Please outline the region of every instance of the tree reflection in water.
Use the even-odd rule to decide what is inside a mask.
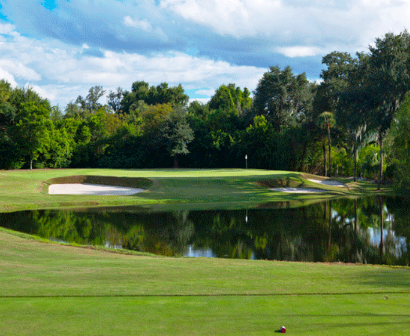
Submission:
[[[409,265],[410,245],[410,203],[408,199],[389,197],[373,197],[358,199],[339,199],[297,208],[282,208],[277,204],[264,205],[257,209],[192,211],[152,212],[138,208],[119,208],[91,209],[79,211],[58,211],[52,210],[28,211],[0,214],[0,225],[11,229],[34,234],[47,238],[80,244],[99,245],[116,248],[123,248],[169,256],[181,256],[191,254],[204,255],[196,251],[207,251],[208,255],[224,258],[260,259],[277,260],[364,263],[402,265]]]

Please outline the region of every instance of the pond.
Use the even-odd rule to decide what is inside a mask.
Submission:
[[[409,265],[410,255],[410,200],[396,197],[368,197],[359,199],[339,199],[296,208],[281,208],[284,204],[264,204],[255,208],[239,210],[186,210],[158,212],[136,207],[98,208],[72,211],[64,210],[46,210],[0,213],[0,226],[27,233],[33,234],[56,241],[121,248],[169,256],[233,258],[323,262],[368,263],[374,264]]]

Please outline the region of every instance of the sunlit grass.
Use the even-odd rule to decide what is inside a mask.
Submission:
[[[410,268],[398,267],[332,264],[196,258],[174,258],[126,255],[99,250],[39,242],[0,232],[0,322],[2,335],[55,335],[63,333],[67,335],[193,335],[236,335],[240,334],[259,335],[273,334],[284,324],[290,334],[307,335],[385,334],[406,335],[410,332]]]
[[[347,179],[338,179],[346,183],[347,187],[339,187],[316,184],[307,180],[306,175],[295,172],[261,170],[253,169],[164,169],[138,170],[100,169],[48,169],[44,170],[22,171],[0,171],[0,211],[11,211],[21,209],[38,209],[62,207],[133,205],[146,205],[161,204],[168,205],[173,204],[177,206],[184,204],[188,207],[194,208],[203,207],[207,204],[209,208],[218,207],[223,203],[228,207],[241,207],[255,206],[262,203],[279,202],[311,202],[315,200],[337,197],[357,196],[366,193],[377,193],[377,186],[373,183],[360,181],[355,183]],[[149,179],[153,184],[147,191],[131,196],[50,195],[43,191],[43,182],[54,178],[75,175],[85,175],[142,178]],[[269,184],[283,185],[322,189],[324,193],[310,194],[290,194],[282,192],[273,192],[268,189]],[[392,192],[388,187],[384,187],[382,192]]]

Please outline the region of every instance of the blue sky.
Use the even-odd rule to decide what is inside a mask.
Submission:
[[[190,98],[206,101],[220,85],[231,83],[254,90],[260,78],[272,65],[291,66],[295,74],[306,72],[308,79],[312,81],[318,80],[322,67],[321,61],[323,56],[334,50],[353,53],[367,50],[369,45],[388,32],[399,33],[409,27],[410,1],[399,0],[172,0],[0,0],[0,76],[16,86],[30,86],[53,103],[63,107],[79,95],[85,96],[89,88],[101,84],[107,92],[118,87],[129,90],[134,81],[143,80],[154,86],[166,81],[171,85],[182,84]]]

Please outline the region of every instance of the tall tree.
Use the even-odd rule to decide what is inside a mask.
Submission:
[[[11,136],[12,136],[10,127],[15,123],[16,112],[16,108],[9,101],[12,91],[11,84],[3,80],[0,80],[0,158],[1,156],[0,165],[0,169],[8,168],[13,167],[16,157],[16,144],[12,140]]]
[[[369,46],[369,52],[368,67],[365,76],[364,94],[368,109],[371,113],[371,124],[379,133],[380,156],[378,189],[383,180],[383,140],[386,133],[390,126],[396,112],[398,110],[406,92],[410,90],[410,35],[405,31],[397,35],[390,33],[386,34],[383,38],[376,39],[375,46]]]
[[[102,86],[95,86],[90,88],[88,94],[85,99],[81,96],[78,96],[75,102],[77,104],[83,109],[87,111],[91,114],[95,113],[103,106],[102,104],[98,102],[100,98],[104,96],[105,92],[105,91]]]
[[[41,105],[38,105],[34,102],[30,102],[22,104],[22,108],[19,112],[20,118],[14,129],[14,139],[19,145],[19,149],[22,156],[29,156],[29,168],[33,170],[33,161],[36,160],[40,153],[42,153],[48,149],[50,145],[50,132],[53,125],[50,119],[50,111]]]
[[[131,92],[126,91],[121,102],[121,110],[125,113],[129,113],[137,108],[140,101],[143,101],[146,105],[169,104],[173,106],[184,106],[189,102],[189,97],[185,93],[183,88],[180,84],[174,87],[169,87],[168,83],[161,83],[160,85],[150,87],[148,83],[143,81],[137,81],[132,84]]]
[[[398,161],[395,173],[395,184],[398,189],[406,190],[406,191],[410,190],[410,131],[409,133],[410,125],[410,92],[408,92],[397,113],[392,125],[391,132],[394,138],[393,148],[395,156]]]
[[[252,104],[252,99],[250,98],[250,94],[249,90],[245,87],[243,92],[240,87],[236,87],[235,84],[228,84],[227,86],[225,85],[220,86],[216,91],[209,102],[209,108],[215,110],[223,110],[227,111],[230,110],[234,111],[240,115],[244,112],[243,111],[250,108]]]
[[[330,178],[331,174],[331,142],[330,129],[335,126],[335,121],[333,113],[324,111],[326,112],[324,112],[320,114],[318,119],[319,127],[326,129],[328,137],[328,150],[329,164],[328,175]],[[325,168],[325,177],[326,175],[326,167]],[[324,163],[326,165],[326,159]]]
[[[174,158],[174,168],[178,168],[178,156],[189,154],[188,145],[194,138],[194,134],[190,126],[187,121],[185,111],[180,107],[174,107],[173,109],[166,118],[162,130],[162,134],[163,138],[167,140],[167,146],[170,156]]]
[[[312,105],[314,86],[306,78],[305,73],[294,76],[289,66],[282,70],[277,66],[272,66],[263,76],[260,80],[254,93],[253,106],[256,114],[265,115],[268,121],[270,121],[276,131],[280,131],[288,127],[296,125],[300,120],[306,118],[312,110]]]
[[[320,76],[323,80],[317,89],[313,104],[315,111],[319,114],[325,111],[336,112],[336,108],[339,101],[340,96],[349,84],[348,82],[350,74],[357,64],[358,60],[354,58],[348,53],[334,51],[324,56],[321,63],[327,66],[327,68],[322,70]]]
[[[366,134],[370,130],[369,126],[371,122],[371,114],[366,101],[366,91],[365,93],[366,74],[369,70],[369,55],[362,53],[356,53],[357,57],[350,60],[350,65],[347,69],[347,82],[337,94],[336,120],[339,127],[343,128],[343,132],[347,135],[346,144],[352,148],[354,163],[354,180],[356,183],[357,172],[358,152],[359,148],[365,144]]]
[[[118,87],[116,92],[114,91],[110,91],[110,92],[107,97],[108,97],[108,104],[112,109],[114,113],[119,113],[121,109],[121,102],[125,94],[125,92],[119,87]]]
[[[4,161],[7,161],[8,168],[14,167],[19,169],[23,165],[25,160],[29,157],[29,164],[31,168],[33,162],[41,152],[43,152],[48,144],[47,137],[48,131],[52,125],[50,118],[50,104],[48,100],[41,97],[34,91],[30,88],[15,88],[7,93],[7,105],[13,109],[7,114],[13,118],[8,118],[8,122],[6,136],[6,147],[8,152]]]

